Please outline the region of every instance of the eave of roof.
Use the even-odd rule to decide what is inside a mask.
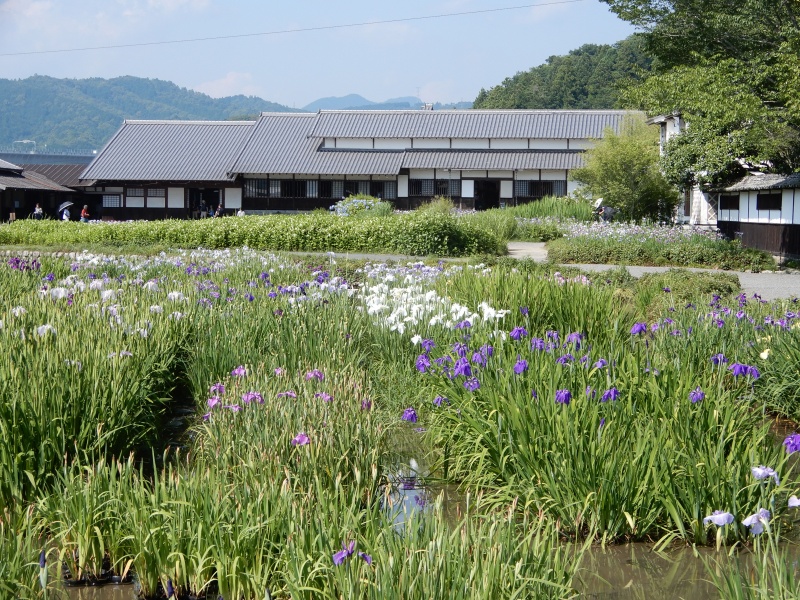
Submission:
[[[772,174],[759,174],[747,175],[738,181],[727,187],[723,188],[723,191],[733,192],[744,191],[753,191],[771,189],[800,189],[800,173],[788,174],[790,175]]]

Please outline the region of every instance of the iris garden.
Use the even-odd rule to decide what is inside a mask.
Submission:
[[[130,579],[142,598],[568,598],[576,595],[578,570],[587,544],[640,541],[663,547],[680,543],[757,553],[761,588],[729,563],[715,581],[723,595],[766,598],[777,589],[797,591],[797,574],[786,564],[784,543],[796,518],[800,484],[793,468],[800,434],[775,427],[776,415],[797,419],[800,308],[795,298],[771,303],[732,292],[727,279],[677,272],[632,282],[606,275],[596,278],[526,262],[369,264],[346,262],[334,254],[301,260],[243,249],[179,251],[148,257],[12,258],[0,266],[0,422],[4,443],[0,451],[0,588],[5,597],[58,597],[68,585]],[[409,489],[417,490],[414,503],[402,500]],[[438,490],[457,488],[458,500]]]

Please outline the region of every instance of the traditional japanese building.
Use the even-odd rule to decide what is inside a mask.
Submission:
[[[66,201],[72,201],[77,194],[73,189],[63,186],[44,175],[25,167],[16,165],[0,159],[0,221],[12,221],[17,219],[28,218],[33,212],[35,206],[38,202],[43,209],[45,214],[53,218],[57,218],[57,208],[60,203]]]
[[[412,111],[322,111],[318,113],[264,113],[255,121],[218,122],[126,121],[81,176],[88,193],[99,197],[103,216],[118,218],[199,217],[211,207],[260,213],[325,209],[343,197],[360,193],[381,197],[401,209],[413,208],[436,196],[447,196],[462,207],[482,209],[532,201],[545,196],[565,196],[575,187],[568,173],[583,164],[583,154],[609,127],[616,132],[628,111],[490,110]]]

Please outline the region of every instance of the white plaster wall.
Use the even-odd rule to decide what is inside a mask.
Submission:
[[[224,193],[224,204],[225,208],[230,209],[237,209],[241,208],[242,204],[242,188],[225,188]]]
[[[508,180],[504,180],[500,182],[500,198],[505,199],[509,199],[513,198],[513,182]]]
[[[528,149],[528,139],[490,139],[490,147],[493,149]]]
[[[489,149],[489,140],[486,138],[465,138],[463,139],[452,139],[452,148],[457,149]]]
[[[573,193],[579,191],[582,186],[583,185],[575,181],[567,179],[567,194],[569,195]]]
[[[695,225],[717,225],[717,215],[714,208],[711,205],[709,195],[701,191],[696,185],[692,190],[691,195],[691,212],[689,220],[690,224]]]
[[[516,179],[522,181],[539,180],[539,169],[535,170],[523,170],[517,171],[516,175]]]
[[[392,175],[373,175],[371,180],[378,181],[393,181],[397,178],[396,177]]]
[[[462,198],[470,198],[474,197],[474,180],[462,180]]]
[[[505,179],[513,179],[513,171],[491,170],[487,172],[489,178]]]
[[[563,180],[567,179],[567,170],[544,170],[544,168],[541,172],[541,180],[545,181],[552,180]]]
[[[344,175],[339,175],[333,174],[335,175],[320,175],[320,179],[329,180],[342,180],[344,179]]]
[[[272,179],[285,179],[289,180],[294,179],[294,175],[290,173],[271,173],[267,176]]]
[[[372,138],[336,138],[336,148],[363,149],[373,149],[373,142]]]
[[[474,178],[487,178],[487,171],[483,170],[463,170],[462,173],[462,177],[467,178],[467,177]]]
[[[125,206],[129,208],[142,208],[145,206],[143,197],[126,197],[125,202]]]
[[[336,146],[336,139],[331,137],[325,137],[323,143],[323,147],[328,148],[335,148]]]
[[[318,175],[314,174],[295,174],[294,178],[298,180],[313,180],[318,179]]]
[[[537,138],[533,138],[529,140],[530,144],[530,149],[568,149],[568,141],[565,139]]]
[[[791,219],[792,224],[800,224],[800,189],[794,189],[790,191],[792,192],[793,204]]]
[[[719,221],[739,221],[739,216],[740,210],[719,210]]]
[[[435,171],[432,169],[409,169],[409,177],[412,179],[435,179]]]
[[[347,175],[346,174],[345,179],[349,181],[360,181],[369,180],[371,176],[367,175]]]
[[[452,179],[459,179],[461,176],[461,171],[457,170],[435,169],[436,179],[445,179],[443,180]]]
[[[374,143],[374,148],[379,149],[405,149],[411,147],[411,138],[375,138]]]
[[[147,197],[147,208],[165,208],[166,200],[164,197]]]
[[[569,149],[580,149],[584,150],[593,148],[597,142],[595,140],[587,139],[569,139]]]
[[[450,148],[450,142],[449,138],[413,138],[413,148],[421,148],[444,149]]]
[[[184,189],[179,187],[170,187],[167,191],[167,196],[168,208],[175,209],[179,209],[184,208]]]
[[[409,176],[405,175],[398,175],[398,198],[408,198],[408,184]]]

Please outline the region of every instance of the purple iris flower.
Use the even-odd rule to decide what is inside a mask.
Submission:
[[[308,445],[310,441],[309,437],[303,432],[299,432],[291,441],[292,446],[301,446]]]
[[[541,338],[532,338],[530,345],[531,351],[536,350],[540,351],[545,349],[545,341]]]
[[[175,591],[171,579],[167,580],[166,592],[167,600],[170,600],[175,597]]]
[[[415,365],[419,372],[424,373],[430,368],[431,362],[427,354],[420,354],[417,358]]]
[[[513,340],[517,341],[524,337],[526,337],[528,334],[527,330],[523,327],[516,327],[509,332],[509,337]]]
[[[293,398],[297,398],[297,393],[293,390],[287,390],[289,391],[279,393],[277,394],[277,398],[282,398],[286,397]]]
[[[599,425],[599,429],[602,429],[604,426],[606,422],[605,416],[600,419]]]
[[[479,348],[479,352],[488,358],[493,356],[493,346],[485,344]]]
[[[284,369],[280,367],[274,369],[274,374],[277,376],[281,376],[286,373],[285,369]]]
[[[223,383],[219,382],[217,382],[210,387],[210,392],[211,394],[220,395],[224,395],[225,391],[225,387]]]
[[[690,391],[689,395],[689,399],[690,399],[692,403],[697,403],[705,399],[705,394],[703,390],[698,386],[694,390]]]
[[[568,334],[565,340],[565,344],[574,344],[576,349],[580,348],[583,338],[583,334],[576,332]]]
[[[487,359],[485,355],[477,351],[473,353],[473,354],[471,359],[473,363],[481,367],[485,367],[487,363]]]
[[[585,390],[586,397],[591,399],[595,398],[596,394],[596,390],[594,390],[591,386],[587,386]]]
[[[315,369],[306,373],[305,377],[306,381],[314,379],[321,381],[324,380],[324,375],[319,369]]]
[[[426,351],[424,352],[430,352],[435,346],[435,344],[433,340],[429,339],[423,339],[420,343],[421,347]]]
[[[241,396],[243,403],[248,404],[254,401],[262,405],[264,402],[262,395],[258,392],[252,391],[245,393]]]
[[[402,420],[407,421],[415,424],[418,420],[418,416],[413,406],[405,409],[402,415]]]
[[[603,368],[608,365],[608,362],[604,359],[600,358],[597,362],[594,363],[594,368],[599,368],[597,369]]]
[[[344,543],[346,542],[342,542],[342,550],[339,551],[333,554],[333,561],[334,565],[339,566],[344,563],[345,560],[354,553],[355,545],[355,541],[350,541],[349,545]]]
[[[555,402],[561,404],[568,405],[572,398],[571,392],[567,389],[560,389],[556,391],[555,398]]]
[[[760,507],[758,512],[745,518],[742,522],[742,524],[749,528],[752,535],[760,535],[764,530],[764,526],[769,520],[771,515],[769,511]]]
[[[601,402],[615,401],[621,396],[620,391],[616,387],[612,387],[604,392],[601,397]]]
[[[761,465],[751,468],[751,472],[755,479],[760,480],[765,480],[771,478],[773,478],[776,484],[779,485],[779,477],[776,471],[772,468]]]
[[[219,396],[213,396],[210,398],[208,398],[207,403],[208,408],[212,409],[213,408],[220,403],[221,400]]]
[[[528,362],[520,357],[518,355],[518,359],[513,368],[515,374],[519,375],[525,372],[528,368]]]
[[[453,344],[453,350],[458,356],[462,358],[466,357],[468,350],[467,344],[457,342]]]
[[[538,399],[538,394],[536,390],[532,390],[531,395],[532,398],[534,399]]]
[[[732,363],[728,368],[732,373],[733,377],[744,376],[751,376],[755,379],[759,379],[760,373],[757,368],[747,365],[740,363]]]
[[[362,558],[367,564],[371,566],[372,564],[372,557],[368,554],[364,552],[358,552],[358,557]]]
[[[783,443],[786,449],[787,453],[792,454],[792,453],[800,451],[800,434],[794,433],[785,438]]]
[[[463,320],[455,325],[455,329],[464,329],[471,328],[472,326],[471,322],[468,320]]]
[[[321,399],[325,402],[331,402],[334,398],[329,394],[325,392],[317,392],[314,397],[317,398]]]
[[[454,366],[453,372],[454,376],[463,376],[468,377],[472,375],[471,367],[468,360],[464,357],[457,360]]]
[[[477,378],[473,376],[465,380],[463,385],[467,390],[472,392],[477,391],[480,387],[480,383]]]
[[[231,373],[231,376],[236,377],[245,377],[247,374],[246,368],[242,365],[238,365]]]
[[[707,526],[710,522],[719,527],[723,527],[732,524],[734,521],[734,517],[731,513],[719,510],[715,510],[712,514],[708,516],[703,519],[703,524]]]
[[[441,366],[444,366],[452,363],[453,361],[452,357],[448,355],[443,356],[435,359],[434,361],[437,365]]]
[[[523,306],[519,308],[519,310],[522,316],[526,316],[529,314],[529,310],[528,307],[524,306]]]
[[[559,335],[558,331],[552,330],[548,330],[546,333],[546,338],[558,341],[559,337]]]
[[[556,360],[557,363],[562,365],[571,363],[575,360],[573,355],[568,353],[562,356],[557,359]]]
[[[440,395],[438,395],[433,399],[433,404],[437,407],[441,407],[443,403],[445,403],[450,404],[449,399],[445,397]]]
[[[364,411],[370,411],[372,407],[372,401],[369,399],[363,399],[361,405],[361,410]]]
[[[40,569],[45,569],[46,567],[46,551],[43,549],[40,553],[39,561],[39,565]]]
[[[630,331],[630,335],[638,335],[647,332],[647,323],[636,322],[633,326]]]
[[[241,410],[241,406],[237,404],[234,404],[230,405],[225,405],[222,407],[230,410],[235,413],[239,412]]]
[[[728,363],[728,359],[721,353],[717,353],[719,354],[712,355],[711,358],[711,362],[715,365],[725,364]]]

